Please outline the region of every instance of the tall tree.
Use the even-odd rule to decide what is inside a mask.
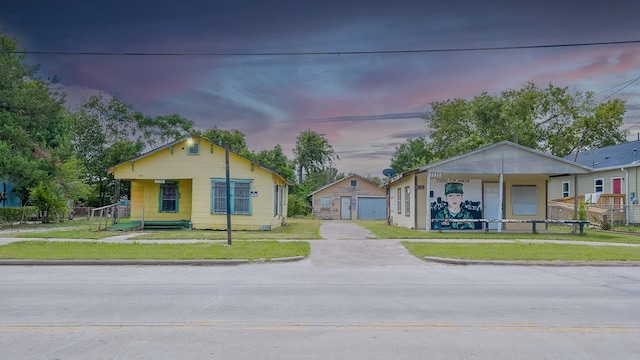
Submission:
[[[16,38],[0,34],[0,178],[7,178],[13,183],[14,189],[25,201],[28,196],[30,188],[34,188],[41,182],[45,182],[59,171],[59,165],[73,155],[67,145],[71,137],[69,118],[63,107],[65,94],[57,87],[55,78],[51,81],[46,81],[37,77],[38,66],[27,65],[25,55],[17,53],[18,45]]]
[[[295,164],[287,158],[283,151],[281,146],[278,144],[271,150],[264,150],[257,153],[253,152],[248,157],[259,164],[277,172],[287,179],[289,181],[293,183],[295,180]]]
[[[404,143],[395,148],[395,151],[391,160],[391,168],[397,173],[401,173],[427,164],[433,160],[433,155],[425,137],[422,136],[417,138],[409,139]]]
[[[245,134],[236,129],[227,130],[218,128],[216,125],[214,127],[206,130],[201,133],[202,136],[214,143],[222,146],[229,145],[229,150],[237,154],[245,156],[248,154],[248,150],[245,138]]]
[[[75,137],[73,143],[79,156],[87,170],[87,181],[93,188],[89,201],[90,206],[102,206],[112,201],[114,186],[114,179],[105,172],[110,167],[116,165],[140,154],[143,150],[152,148],[160,144],[172,141],[191,132],[193,123],[189,120],[176,115],[149,117],[134,109],[131,105],[116,97],[110,98],[103,95],[95,95],[88,98],[74,113],[73,121]]]
[[[298,179],[301,184],[303,180],[303,175],[306,175],[313,171],[317,171],[329,167],[333,164],[334,159],[338,160],[339,158],[330,144],[325,135],[309,129],[300,133],[296,140],[296,144],[293,150],[295,157],[295,162],[298,167]]]
[[[435,158],[447,158],[504,140],[509,140],[525,146],[542,150],[557,156],[563,157],[579,149],[589,149],[624,142],[626,133],[620,129],[625,111],[624,102],[620,100],[612,100],[602,103],[597,103],[592,92],[581,93],[577,91],[571,92],[565,87],[556,87],[551,84],[543,90],[532,83],[526,83],[520,90],[507,90],[498,95],[491,95],[484,93],[469,100],[457,99],[431,103],[431,109],[424,117],[431,131],[430,144]]]

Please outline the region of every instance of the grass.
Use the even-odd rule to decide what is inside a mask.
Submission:
[[[75,220],[66,220],[62,222],[56,221],[48,224],[37,222],[31,222],[19,224],[3,224],[0,228],[6,231],[18,230],[18,231],[35,229],[33,230],[69,227],[79,227],[88,226],[89,222],[88,219],[83,217],[84,218],[73,219]]]
[[[54,230],[39,232],[25,232],[5,234],[5,237],[24,238],[34,238],[51,239],[55,238],[66,239],[101,239],[113,236],[122,235],[122,232],[108,231],[102,231],[98,232],[94,231],[89,231],[87,226],[79,229],[59,230]]]
[[[265,241],[238,241],[229,246],[224,243],[166,244],[116,243],[88,242],[59,242],[37,241],[22,241],[0,246],[0,259],[61,260],[185,260],[220,259],[246,259],[251,260],[280,258],[298,256],[308,256],[310,252],[310,245],[306,242],[295,241],[289,242]]]
[[[388,226],[384,220],[368,220],[364,221],[357,221],[358,224],[375,234],[377,238],[384,239],[523,239],[556,240],[583,241],[640,244],[640,237],[635,234],[628,234],[609,232],[590,229],[586,230],[584,234],[574,234],[570,233],[571,228],[567,227],[552,227],[550,232],[545,232],[533,234],[531,233],[492,232],[488,233],[481,231],[460,232],[456,231],[427,231],[413,230],[398,226]]]
[[[290,239],[295,240],[320,239],[319,230],[320,220],[298,219],[289,219],[286,225],[270,231],[232,231],[232,239],[245,240],[281,240]],[[107,237],[121,235],[126,233],[115,231],[88,231],[88,222],[76,229],[26,232],[20,232],[0,234],[0,237],[31,238],[41,238],[48,239],[55,238],[78,239],[102,239]],[[137,236],[134,239],[165,240],[169,240],[173,239],[178,240],[190,239],[199,240],[222,240],[227,239],[227,231],[201,230],[168,230],[164,231],[155,231]]]
[[[269,231],[232,231],[232,239],[249,240],[297,240],[320,239],[319,230],[320,224],[320,220],[300,219],[288,219],[286,225]],[[153,240],[174,239],[218,240],[227,239],[227,231],[199,230],[170,230],[166,231],[157,231],[134,237],[137,239],[149,239]]]
[[[640,247],[574,245],[569,244],[511,243],[505,244],[483,243],[432,243],[403,241],[402,244],[414,255],[421,258],[426,256],[470,260],[497,260],[552,261],[556,260],[567,261],[640,261]]]

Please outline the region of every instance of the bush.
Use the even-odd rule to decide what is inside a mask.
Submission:
[[[8,223],[21,222],[24,209],[25,208],[0,208],[0,223]]]
[[[311,211],[311,206],[309,202],[304,198],[296,194],[289,194],[288,201],[287,214],[289,217],[302,216],[307,216]]]
[[[54,191],[51,187],[41,183],[34,188],[30,189],[31,196],[33,200],[33,204],[42,215],[42,223],[49,223],[56,219],[63,219],[68,210],[66,199],[58,192]]]

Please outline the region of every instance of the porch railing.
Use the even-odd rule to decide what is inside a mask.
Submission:
[[[113,204],[97,208],[90,209],[89,227],[89,231],[93,231],[93,224],[97,213],[98,218],[98,222],[96,231],[106,230],[110,219],[112,225],[119,223],[118,212],[119,203]],[[104,228],[102,228],[103,217],[104,219]]]

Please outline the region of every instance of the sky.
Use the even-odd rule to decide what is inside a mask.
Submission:
[[[630,131],[630,141],[640,137],[640,41],[640,1],[546,0],[533,1],[329,0],[318,1],[282,0],[138,1],[20,0],[0,3],[1,33],[17,37],[20,48],[35,53],[26,55],[29,64],[40,64],[39,77],[58,77],[71,107],[89,94],[102,93],[117,96],[148,116],[178,114],[195,122],[195,129],[236,129],[244,133],[250,151],[272,149],[278,143],[291,159],[297,136],[308,128],[325,136],[339,157],[335,164],[340,172],[382,177],[397,146],[416,136],[429,136],[424,116],[432,102],[458,98],[470,99],[484,92],[495,94],[532,82],[543,88],[550,84],[581,92],[592,91],[600,101],[617,98],[625,100],[627,109],[623,128]],[[573,46],[598,43],[603,45]]]

